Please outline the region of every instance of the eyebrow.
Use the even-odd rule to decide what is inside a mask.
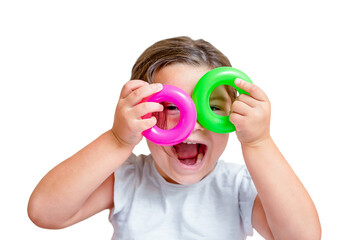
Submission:
[[[216,100],[227,101],[227,98],[222,95],[219,95],[217,96],[210,97],[209,101],[210,100]]]

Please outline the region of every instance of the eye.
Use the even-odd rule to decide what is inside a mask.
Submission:
[[[174,115],[174,116],[179,114],[180,112],[178,108],[175,104],[171,103],[169,103],[165,102],[164,104],[163,102],[164,108],[164,112],[165,110],[166,115]]]
[[[220,116],[225,116],[229,115],[228,111],[225,109],[227,109],[226,107],[222,107],[217,105],[211,105],[210,107],[212,111],[216,114]]]
[[[178,107],[177,106],[172,104],[173,105],[169,105],[165,106],[165,109],[170,111],[174,111],[178,110]]]
[[[214,111],[221,111],[221,108],[217,106],[210,106],[211,110]]]

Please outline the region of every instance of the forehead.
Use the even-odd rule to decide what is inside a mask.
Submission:
[[[187,64],[175,63],[162,68],[154,74],[154,82],[159,83],[171,85],[175,86],[180,88],[186,92],[191,96],[195,86],[201,77],[207,72],[212,69],[207,66],[203,65],[195,66]],[[219,86],[212,92],[212,97],[220,96],[221,95],[227,98],[228,94],[224,86]]]
[[[192,66],[192,65],[176,63],[177,64],[172,64],[162,68],[154,74],[154,82],[176,86],[188,92],[192,92],[196,84],[201,77],[207,72],[212,69],[206,66]]]

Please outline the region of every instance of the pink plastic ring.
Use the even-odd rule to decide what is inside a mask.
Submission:
[[[162,129],[156,126],[146,130],[142,133],[145,137],[156,144],[166,146],[175,145],[184,141],[191,133],[195,126],[197,117],[196,112],[196,108],[192,99],[186,92],[181,89],[171,85],[163,85],[163,89],[159,92],[151,96],[147,101],[150,102],[158,102],[158,103],[166,101],[175,104],[178,108],[180,112],[180,118],[178,124],[174,128],[167,130]]]

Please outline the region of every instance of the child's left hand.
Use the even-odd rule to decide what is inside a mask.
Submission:
[[[236,129],[236,134],[239,141],[243,144],[251,146],[269,138],[270,136],[270,121],[271,109],[270,102],[266,94],[257,86],[240,79],[235,79],[235,85],[244,90],[250,94],[250,95],[243,94],[239,95],[232,105],[231,111],[229,117],[230,121],[235,125]]]

